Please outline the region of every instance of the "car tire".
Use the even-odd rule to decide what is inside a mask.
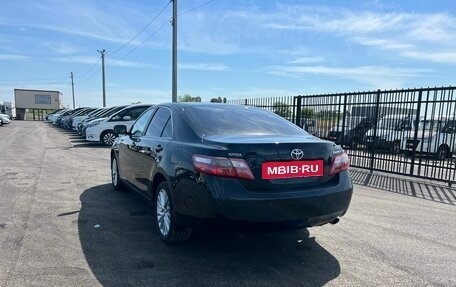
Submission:
[[[113,156],[111,160],[111,177],[112,183],[114,190],[120,191],[124,189],[124,186],[120,177],[117,160],[115,156]]]
[[[162,241],[168,244],[172,243],[176,243],[186,241],[191,235],[191,230],[187,229],[183,229],[179,226],[176,212],[175,212],[172,200],[168,186],[168,185],[165,181],[159,184],[154,195],[153,203],[154,211],[154,221],[157,232],[159,236]]]
[[[112,146],[113,142],[115,141],[116,137],[114,133],[114,131],[110,130],[106,130],[101,134],[100,139],[102,143],[108,146]]]
[[[444,159],[448,158],[449,154],[448,148],[445,146],[440,146],[435,154],[435,159],[438,160],[446,160]]]

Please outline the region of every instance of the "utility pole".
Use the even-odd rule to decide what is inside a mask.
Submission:
[[[71,77],[72,93],[73,105],[73,109],[75,109],[75,102],[74,89],[74,85],[73,72],[71,72]]]
[[[172,53],[172,102],[177,102],[177,0],[172,0],[173,4],[173,13],[172,24],[173,28]]]
[[[102,80],[103,98],[103,107],[106,107],[106,98],[105,81],[105,67],[104,58],[106,51],[105,49],[101,50],[96,50],[101,54],[102,64]]]

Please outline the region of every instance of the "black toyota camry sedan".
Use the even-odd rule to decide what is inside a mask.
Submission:
[[[112,184],[116,190],[128,188],[140,193],[152,201],[155,225],[162,240],[167,243],[183,241],[189,238],[192,229],[218,226],[229,227],[259,225],[274,228],[281,226],[288,228],[302,228],[338,222],[348,209],[352,194],[352,184],[348,170],[349,164],[348,157],[340,147],[332,142],[322,140],[308,134],[302,129],[270,111],[254,107],[209,103],[171,103],[154,106],[145,111],[128,131],[125,126],[119,125],[113,129],[119,136],[112,146],[111,155],[111,166]]]

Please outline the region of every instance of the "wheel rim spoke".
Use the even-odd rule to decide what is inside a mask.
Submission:
[[[106,133],[108,134],[105,134],[104,139],[105,143],[110,144],[112,144],[114,142],[115,138],[116,137],[112,134],[110,133]]]

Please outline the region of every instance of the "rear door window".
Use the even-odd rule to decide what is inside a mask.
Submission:
[[[156,110],[157,109],[153,108],[149,110],[148,110],[141,115],[132,127],[131,131],[131,135],[134,136],[142,136],[144,133],[146,129],[148,123],[150,119],[153,115]]]
[[[146,135],[149,136],[160,137],[166,132],[167,137],[171,137],[172,133],[171,117],[171,113],[169,109],[165,108],[159,108],[152,119],[146,132]]]

